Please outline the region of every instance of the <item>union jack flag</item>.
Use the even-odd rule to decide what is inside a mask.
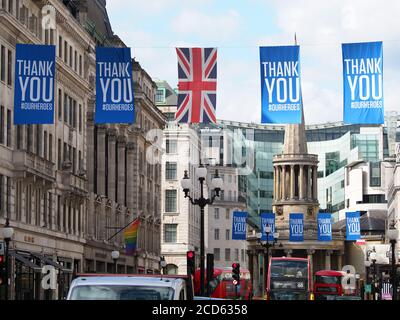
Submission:
[[[176,48],[178,59],[178,70],[179,82],[178,86],[179,90],[177,111],[175,116],[175,120],[180,123],[216,123],[216,100],[217,78],[217,48]]]

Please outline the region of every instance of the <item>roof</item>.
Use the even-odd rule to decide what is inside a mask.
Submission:
[[[343,272],[342,271],[330,270],[322,270],[315,273],[316,276],[342,276],[343,274]]]
[[[156,285],[162,287],[169,287],[173,286],[178,282],[185,280],[181,277],[162,276],[158,275],[156,276],[142,275],[144,276],[136,275],[114,275],[99,275],[94,276],[90,275],[83,275],[75,279],[73,284],[74,286],[91,285],[128,285],[147,286],[151,286]]]
[[[386,211],[378,210],[374,210],[372,211],[368,211],[368,213],[361,216],[360,219],[360,224],[361,232],[378,231],[386,232],[385,231],[385,223],[387,218],[387,214]],[[344,219],[337,222],[333,225],[333,229],[341,230],[345,231],[346,227],[346,220]]]

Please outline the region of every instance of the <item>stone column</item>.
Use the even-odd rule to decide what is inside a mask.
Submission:
[[[118,142],[118,195],[118,203],[125,206],[125,174],[126,176],[125,167],[125,159],[126,141],[125,137],[119,137]]]
[[[312,276],[314,275],[314,271],[313,262],[314,264],[313,257],[314,253],[315,255],[315,250],[313,249],[308,249],[307,252],[308,258],[310,262],[310,271]]]
[[[289,249],[285,249],[287,250],[284,250],[286,257],[290,258],[291,257],[292,257],[293,250]]]
[[[133,210],[134,206],[133,195],[134,197],[134,143],[128,143],[126,147],[127,149],[127,202],[127,207],[132,210]]]
[[[310,201],[313,198],[312,193],[312,170],[310,166],[307,166],[307,190],[308,194],[307,197]]]
[[[317,181],[318,177],[317,166],[314,166],[313,169],[313,198],[314,200],[318,200],[318,194]]]
[[[254,270],[253,275],[254,273],[253,282],[253,288],[254,296],[258,296],[259,294],[259,270],[260,272],[259,263],[259,257],[257,251],[253,256],[253,266]]]
[[[295,166],[293,165],[291,165],[290,175],[290,179],[291,183],[290,182],[291,192],[290,197],[292,200],[295,199]]]
[[[93,157],[88,157],[86,166],[87,170],[88,178],[88,186],[89,192],[94,192],[94,173],[95,175],[94,168],[94,161]],[[87,127],[88,125],[87,132],[87,154],[90,155],[94,155],[94,126],[92,122],[88,122]]]
[[[254,283],[254,264],[253,255],[254,255],[253,251],[249,250],[247,250],[248,260],[248,267],[251,279],[251,283]]]
[[[111,128],[108,132],[108,198],[114,201],[116,201],[115,196],[115,181],[116,177],[115,176],[116,148],[116,130]]]
[[[341,251],[338,251],[337,258],[337,260],[338,270],[342,270],[343,266],[343,254],[345,254]]]
[[[299,176],[299,200],[303,200],[305,198],[304,191],[304,165],[300,165]]]
[[[281,166],[278,166],[277,169],[277,176],[278,180],[277,185],[277,199],[280,201],[282,198],[282,170]]]
[[[98,126],[97,151],[98,149],[97,156],[97,191],[99,195],[105,195],[105,157],[106,157],[105,152],[105,141],[106,127],[104,126]]]
[[[325,261],[325,269],[327,270],[331,270],[331,256],[332,252],[331,250],[327,250],[326,252]]]
[[[281,180],[282,188],[282,199],[285,200],[286,200],[287,195],[286,192],[287,188],[286,183],[286,167],[285,164],[282,168],[282,182]]]

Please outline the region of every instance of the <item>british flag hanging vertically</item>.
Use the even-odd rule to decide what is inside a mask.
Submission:
[[[175,118],[178,123],[216,123],[216,100],[217,78],[217,48],[176,48],[178,59],[178,70],[179,82],[178,86],[179,90],[177,110]]]

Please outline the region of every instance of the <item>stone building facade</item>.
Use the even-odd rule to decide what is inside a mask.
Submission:
[[[0,229],[8,218],[15,231],[11,244],[12,270],[10,297],[14,299],[52,299],[65,297],[70,282],[74,273],[87,272],[114,272],[110,251],[118,250],[122,253],[118,263],[118,272],[158,273],[160,257],[160,213],[161,165],[148,165],[145,154],[154,142],[146,137],[148,131],[153,128],[164,128],[164,117],[155,107],[155,84],[137,61],[133,62],[135,89],[136,123],[131,125],[94,126],[93,119],[95,100],[95,45],[110,46],[126,46],[113,32],[108,19],[105,0],[75,1],[60,1],[19,0],[13,1],[0,1],[0,222]],[[55,113],[54,125],[31,125],[13,126],[15,48],[17,43],[36,44],[52,44],[56,46]],[[125,226],[137,217],[142,220],[139,233],[137,256],[133,257],[124,256],[122,233],[108,241],[117,228]],[[50,264],[58,270],[57,290],[45,291],[41,289],[41,267]],[[42,26],[42,18],[49,13],[51,20],[46,30]],[[4,289],[0,289],[0,300],[4,294]]]

